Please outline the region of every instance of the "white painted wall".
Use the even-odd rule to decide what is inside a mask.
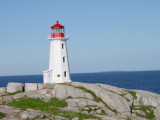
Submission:
[[[69,38],[48,38],[49,41],[50,39],[50,53],[49,66],[49,70],[43,72],[43,75],[44,83],[58,83],[71,82],[70,77],[69,67],[68,62],[67,52],[66,45],[66,40]],[[63,62],[63,57],[65,57],[65,62]],[[66,76],[64,76],[64,72],[66,71]],[[63,43],[63,47],[62,49],[62,45]]]

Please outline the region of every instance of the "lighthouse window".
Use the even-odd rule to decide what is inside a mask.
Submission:
[[[64,44],[62,42],[62,50],[64,48]]]
[[[60,74],[58,74],[57,77],[60,77]]]
[[[63,57],[63,62],[65,62],[65,57]]]
[[[57,28],[56,30],[55,28],[55,33],[59,33],[60,31],[61,30]]]
[[[61,33],[63,33],[63,29],[61,27],[60,32]]]
[[[66,71],[64,71],[64,77],[66,77]]]
[[[57,28],[51,31],[55,32],[53,33],[64,33],[62,28]]]

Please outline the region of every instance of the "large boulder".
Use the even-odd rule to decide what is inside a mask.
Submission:
[[[70,97],[73,98],[84,98],[93,99],[93,97],[90,93],[84,92],[84,91],[71,86],[65,85],[57,85],[59,84],[55,85],[53,92],[53,96],[59,99],[65,99]]]
[[[26,83],[25,86],[25,92],[34,91],[38,89],[38,87],[37,83]]]
[[[0,96],[2,96],[6,94],[7,89],[5,87],[1,87],[0,90]]]
[[[25,86],[21,83],[8,83],[7,88],[7,92],[9,93],[13,93],[19,91],[23,91],[23,86]]]

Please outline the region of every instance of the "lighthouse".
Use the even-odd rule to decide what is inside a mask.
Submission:
[[[44,83],[60,83],[71,82],[70,77],[69,67],[67,53],[66,42],[69,38],[65,36],[64,26],[62,25],[57,21],[57,23],[55,25],[51,26],[51,37],[47,39],[50,41],[50,52],[49,65],[49,69],[45,71],[43,71],[43,79]]]

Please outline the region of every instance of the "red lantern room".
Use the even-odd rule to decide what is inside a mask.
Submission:
[[[64,37],[64,26],[58,23],[58,20],[57,23],[55,25],[51,26],[51,37],[54,38],[60,37]]]

